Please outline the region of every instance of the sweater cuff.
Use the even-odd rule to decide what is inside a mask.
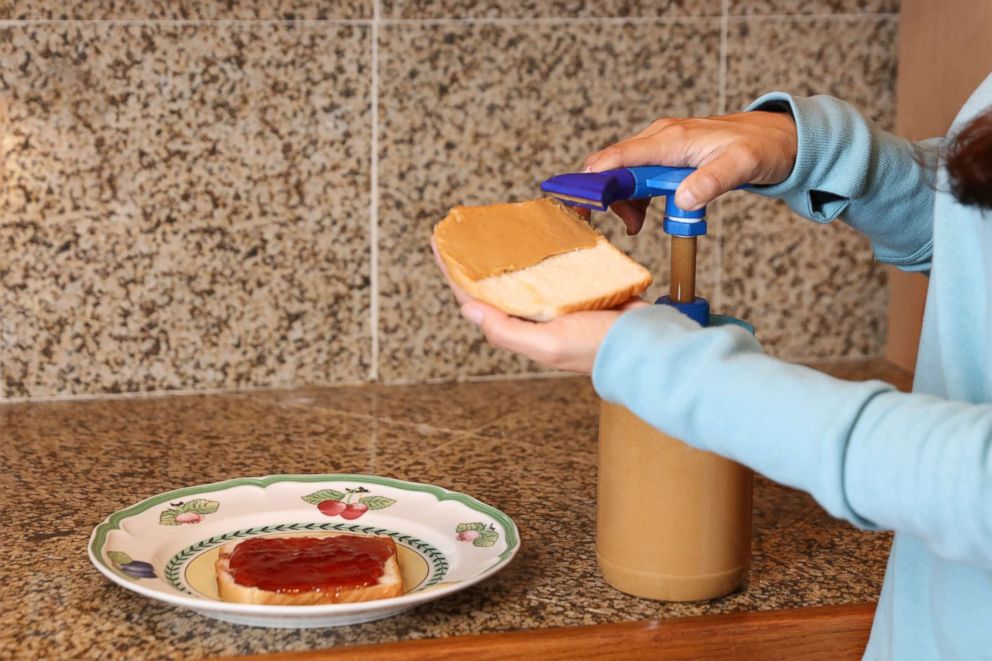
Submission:
[[[783,199],[796,211],[805,217],[816,222],[827,223],[837,218],[860,192],[868,170],[871,141],[870,129],[854,108],[843,102],[829,96],[797,97],[781,92],[772,92],[757,99],[747,106],[746,111],[759,110],[789,112],[795,120],[798,140],[796,162],[792,172],[785,181],[772,185],[754,185],[749,190],[761,195]]]
[[[652,343],[664,344],[668,338],[681,337],[690,332],[703,330],[699,324],[669,305],[653,305],[629,311],[621,315],[609,330],[596,355],[591,376],[594,388],[603,399],[620,404],[624,392],[631,388],[631,379],[647,381],[641,386],[648,387],[651,375],[637,368],[643,361],[645,347],[640,344],[644,339],[644,333],[648,334]],[[669,373],[677,371],[680,367],[672,365],[657,366]]]

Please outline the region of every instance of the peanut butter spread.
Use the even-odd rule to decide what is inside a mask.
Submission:
[[[468,207],[455,207],[444,220],[434,228],[434,237],[438,248],[447,258],[456,262],[468,279],[477,280],[532,266],[552,256],[579,249],[595,247],[601,236],[578,216],[551,199],[544,198],[527,202]]]

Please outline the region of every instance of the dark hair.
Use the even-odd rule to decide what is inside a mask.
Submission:
[[[959,131],[947,147],[944,158],[949,176],[951,192],[963,204],[992,210],[992,107],[972,120]]]

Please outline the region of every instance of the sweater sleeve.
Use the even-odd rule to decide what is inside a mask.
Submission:
[[[623,404],[648,423],[699,448],[712,451],[749,466],[776,481],[808,492],[832,514],[864,527],[900,530],[924,540],[938,555],[992,569],[992,406],[947,401],[923,394],[905,394],[880,381],[845,382],[801,366],[788,364],[764,355],[755,339],[746,330],[728,326],[703,329],[670,307],[658,305],[630,311],[619,318],[598,352],[592,376],[595,389],[607,400]]]
[[[797,97],[774,91],[754,101],[746,109],[790,112],[796,123],[798,138],[797,161],[789,178],[777,185],[750,187],[754,193],[783,199],[797,213],[816,222],[827,223],[838,217],[870,238],[877,259],[908,271],[929,271],[932,250],[934,185],[934,169],[928,165],[936,162],[940,138],[914,143],[879,129],[849,104],[829,96]]]

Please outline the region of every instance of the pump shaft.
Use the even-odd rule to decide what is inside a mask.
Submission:
[[[695,300],[696,260],[696,237],[671,236],[671,258],[670,297],[673,302],[680,303],[690,303]]]

